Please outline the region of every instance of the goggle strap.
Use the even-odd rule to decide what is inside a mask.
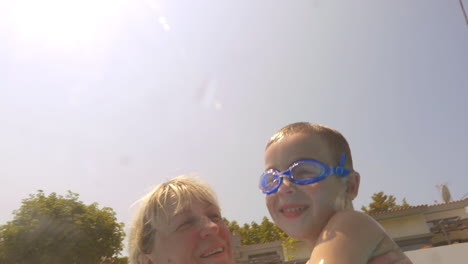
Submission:
[[[341,156],[339,165],[340,167],[344,167],[346,157],[346,153],[343,153]]]
[[[334,174],[338,175],[343,176],[344,172],[344,171],[342,167],[333,167],[332,170],[332,174]]]

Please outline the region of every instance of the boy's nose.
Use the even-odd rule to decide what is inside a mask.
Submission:
[[[295,184],[291,182],[290,182],[289,178],[285,175],[282,175],[282,182],[280,186],[279,185],[278,193],[287,194],[293,193],[295,190]]]
[[[213,221],[208,217],[205,217],[201,224],[201,227],[200,234],[202,238],[205,238],[211,235],[217,234],[219,230],[219,228],[218,223],[217,223]]]

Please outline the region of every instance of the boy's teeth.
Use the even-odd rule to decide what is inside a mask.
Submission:
[[[223,252],[223,248],[217,248],[213,250],[202,255],[202,257],[207,257],[217,253]]]
[[[293,208],[283,209],[283,212],[289,213],[292,212],[296,212],[301,211],[305,209],[305,207],[295,207],[297,208]]]

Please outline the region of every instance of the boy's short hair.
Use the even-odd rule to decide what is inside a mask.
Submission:
[[[219,207],[214,191],[206,184],[200,180],[189,176],[179,176],[157,186],[140,200],[140,205],[130,226],[129,243],[130,264],[140,264],[143,254],[150,254],[153,249],[157,233],[162,224],[167,224],[172,217],[181,212],[191,207],[194,202],[205,202]]]
[[[289,136],[299,133],[307,134],[312,135],[312,134],[317,135],[325,141],[329,147],[333,156],[334,164],[327,164],[330,165],[338,165],[341,157],[342,153],[346,153],[345,168],[353,170],[353,164],[351,152],[349,145],[347,141],[343,135],[338,131],[329,127],[320,124],[305,122],[296,122],[288,125],[282,128],[271,137],[265,149],[268,149],[269,146]]]

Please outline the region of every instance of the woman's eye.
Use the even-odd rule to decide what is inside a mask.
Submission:
[[[177,230],[183,229],[188,227],[192,225],[195,221],[195,219],[194,218],[190,218],[186,220],[181,223],[177,228]]]
[[[218,222],[222,220],[222,218],[220,214],[218,213],[214,213],[216,214],[212,214],[211,217],[210,217],[213,222]]]

